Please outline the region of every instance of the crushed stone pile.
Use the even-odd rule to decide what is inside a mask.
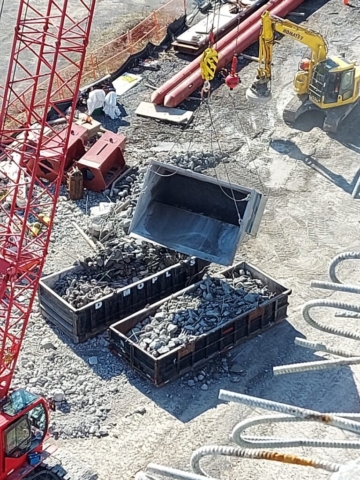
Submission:
[[[159,246],[153,245],[129,237],[125,239],[114,239],[106,243],[106,249],[97,255],[78,261],[82,268],[77,272],[72,272],[59,279],[54,286],[54,291],[75,308],[79,308],[110,294],[118,289],[138,281],[145,277],[158,272],[177,263],[187,257]]]
[[[138,324],[126,335],[133,341],[153,356],[158,357],[167,353],[181,345],[184,345],[192,341],[197,337],[225,323],[231,319],[255,308],[266,301],[274,297],[277,293],[269,291],[268,287],[259,279],[253,277],[249,271],[240,270],[233,274],[233,278],[226,278],[222,276],[207,276],[199,285],[195,291],[172,299],[161,306],[154,315],[147,318],[142,322]]]

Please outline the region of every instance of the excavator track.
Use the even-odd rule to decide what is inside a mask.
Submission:
[[[326,110],[325,115],[325,119],[323,127],[324,131],[331,133],[337,133],[339,127],[341,123],[351,112],[355,108],[359,101],[350,104],[333,108]]]
[[[63,448],[58,448],[56,452],[49,457],[31,472],[28,476],[24,477],[24,480],[97,480],[98,476],[94,470],[71,453]]]
[[[294,96],[290,102],[286,106],[283,112],[283,119],[285,123],[289,124],[293,124],[301,114],[308,110],[312,109],[316,106],[308,100],[308,95],[302,95],[300,96]]]
[[[64,469],[63,472],[56,472],[42,467],[38,467],[34,472],[25,478],[25,480],[61,480],[65,478],[66,472]]]

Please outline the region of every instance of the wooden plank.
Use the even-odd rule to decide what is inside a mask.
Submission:
[[[136,85],[142,80],[141,76],[129,73],[126,72],[118,78],[113,81],[112,83],[117,95],[119,96],[123,94],[132,88]]]
[[[151,103],[145,102],[141,102],[137,109],[135,113],[140,116],[149,117],[168,122],[180,124],[187,124],[191,120],[193,116],[193,112],[180,109],[176,108],[168,108],[163,106],[155,105]]]

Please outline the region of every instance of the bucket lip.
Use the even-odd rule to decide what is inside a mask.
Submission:
[[[248,194],[255,192],[262,195],[259,191],[245,187],[244,186],[222,180],[189,170],[176,166],[164,163],[154,159],[150,159],[147,173],[149,174],[153,169],[152,167],[158,167],[170,172],[185,176],[190,177],[201,180],[201,181],[214,184],[219,185],[225,188],[233,188],[234,190],[241,191]]]
[[[177,244],[164,245],[156,241],[149,236],[143,236],[135,230],[131,232],[131,236],[145,241],[153,244],[162,246],[178,252],[193,258],[198,258],[204,261],[212,263],[226,267],[231,267],[236,254],[237,247],[235,245],[232,252],[228,255],[226,259],[226,263],[220,263],[219,261],[220,257],[218,255],[204,254],[204,252],[188,247],[181,246],[180,249]],[[136,225],[134,228],[136,229]]]

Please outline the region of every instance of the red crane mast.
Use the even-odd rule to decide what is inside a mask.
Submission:
[[[55,212],[63,175],[66,153],[79,92],[80,83],[96,0],[50,0],[43,2],[20,0],[0,117],[0,141],[4,148],[0,163],[0,480],[25,478],[39,463],[44,454],[43,443],[48,435],[48,410],[45,400],[22,389],[8,393],[48,250]],[[39,178],[39,172],[53,170],[48,161],[49,151],[53,162],[57,163],[58,174],[52,183]],[[53,125],[50,119],[50,112],[66,121],[61,125]],[[64,106],[71,107],[67,115]],[[41,472],[35,475],[41,479]]]

